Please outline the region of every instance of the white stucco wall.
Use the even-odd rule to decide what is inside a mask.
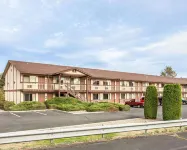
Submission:
[[[23,101],[23,93],[19,91],[22,87],[22,85],[20,81],[21,75],[19,71],[12,65],[10,65],[8,69],[6,74],[5,75],[5,84],[4,88],[5,92],[5,100],[10,101],[15,101],[13,102],[18,103],[22,101]]]

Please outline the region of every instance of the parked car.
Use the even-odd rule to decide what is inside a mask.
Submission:
[[[185,105],[187,104],[187,100],[183,99],[182,100],[182,104]]]
[[[161,107],[162,103],[162,96],[161,96],[159,97],[158,98],[159,104]],[[182,98],[182,104],[185,105],[186,104],[187,106],[187,100],[186,100]]]
[[[158,99],[160,107],[162,104],[162,96],[159,96]]]
[[[136,106],[140,107],[144,107],[144,102],[140,100],[141,101],[136,101],[135,99],[131,99],[131,100],[126,102],[126,104],[132,107]]]
[[[144,104],[145,97],[144,96],[140,98],[140,102],[143,102]]]

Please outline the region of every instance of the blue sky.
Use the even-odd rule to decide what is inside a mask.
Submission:
[[[161,70],[167,65],[172,66],[177,72],[179,77],[187,77],[187,1],[185,0],[140,0],[52,0],[0,0],[0,7],[0,71],[2,72],[6,64],[9,59],[14,60],[30,61],[66,65],[106,69],[159,75]]]

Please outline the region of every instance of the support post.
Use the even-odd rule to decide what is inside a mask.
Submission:
[[[60,89],[61,81],[60,83],[61,79],[61,74],[59,74],[59,90],[58,95],[60,98]]]
[[[86,97],[88,103],[88,77],[86,77]]]

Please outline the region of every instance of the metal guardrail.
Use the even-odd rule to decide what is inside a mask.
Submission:
[[[146,133],[148,131],[146,130],[162,128],[177,127],[182,127],[187,126],[187,119],[183,119],[185,120],[164,121],[155,122],[143,123],[133,124],[109,125],[103,126],[87,127],[73,128],[69,129],[59,128],[52,128],[33,130],[23,131],[4,133],[0,133],[0,144],[16,143],[21,142],[35,141],[42,140],[50,139],[50,140],[59,138],[72,137],[101,134],[114,133],[124,132],[133,131],[145,130]]]

